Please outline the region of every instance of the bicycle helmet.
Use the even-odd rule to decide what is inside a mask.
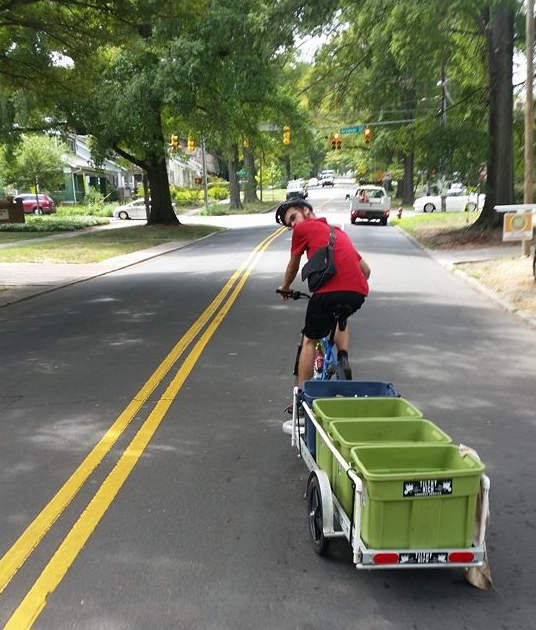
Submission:
[[[299,198],[292,198],[281,203],[277,208],[275,214],[276,223],[287,226],[284,221],[285,214],[289,208],[294,207],[303,207],[308,208],[312,213],[313,209],[311,204],[303,199]]]

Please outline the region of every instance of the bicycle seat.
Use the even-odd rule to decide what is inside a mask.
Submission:
[[[347,304],[336,304],[333,308],[333,314],[338,323],[340,331],[344,331],[346,327],[348,317],[355,311],[355,307]]]

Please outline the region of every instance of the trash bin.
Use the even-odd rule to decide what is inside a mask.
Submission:
[[[342,398],[316,399],[313,403],[313,409],[315,417],[324,429],[332,421],[346,419],[385,418],[406,417],[422,417],[422,413],[405,399],[393,397],[358,397],[354,398]],[[332,454],[321,439],[316,435],[316,459],[319,466],[327,471],[332,482]]]
[[[371,396],[378,397],[397,397],[401,396],[391,383],[378,381],[332,381],[310,380],[303,383],[303,399],[311,409],[315,398],[356,397],[367,397]],[[310,452],[316,459],[316,431],[314,426],[307,416],[306,418],[305,439]]]
[[[386,444],[445,443],[451,443],[451,438],[431,421],[421,418],[405,418],[387,419],[382,418],[369,420],[339,420],[328,422],[327,433],[336,449],[340,452],[346,461],[350,463],[351,449],[358,445]],[[354,490],[352,483],[337,461],[328,450],[332,463],[332,487],[335,494],[347,514],[351,513]]]
[[[485,466],[470,454],[461,455],[457,446],[452,444],[417,444],[413,445],[382,446],[376,445],[358,446],[351,449],[351,463],[364,481],[366,500],[362,508],[361,537],[368,547],[374,549],[415,549],[466,548],[471,546],[481,474]]]

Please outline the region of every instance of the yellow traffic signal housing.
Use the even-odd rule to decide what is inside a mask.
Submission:
[[[372,131],[369,126],[366,126],[363,133],[364,133],[364,138],[366,143],[368,143],[371,141],[372,137]]]
[[[340,150],[342,147],[342,141],[339,133],[335,133],[333,137],[335,142],[335,149]]]
[[[188,151],[194,151],[195,145],[194,139],[193,136],[189,135],[188,138],[187,145]]]
[[[175,134],[172,134],[171,137],[171,149],[174,153],[175,152],[178,150],[179,146],[179,136]]]
[[[291,128],[287,125],[283,127],[283,144],[288,146],[291,142],[290,129]]]

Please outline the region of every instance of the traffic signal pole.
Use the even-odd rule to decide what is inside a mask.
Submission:
[[[526,96],[525,111],[524,148],[524,204],[531,204],[533,200],[533,127],[534,123],[533,116],[533,71],[534,23],[534,0],[527,0],[526,27]],[[522,255],[530,256],[531,246],[531,240],[522,240]]]

